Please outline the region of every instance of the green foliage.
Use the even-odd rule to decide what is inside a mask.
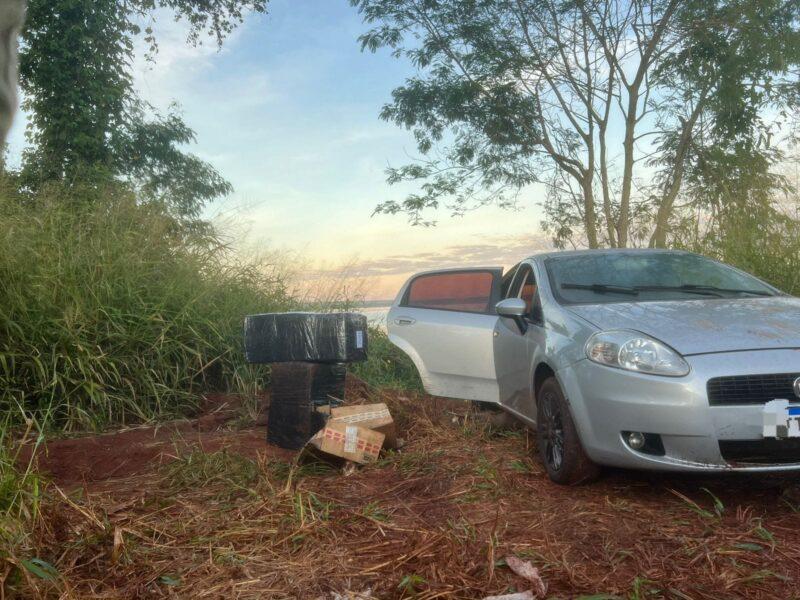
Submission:
[[[731,226],[726,221],[753,221],[753,213],[772,214],[776,196],[788,189],[787,181],[773,169],[782,159],[787,140],[784,131],[790,130],[800,95],[795,65],[800,64],[800,30],[797,26],[798,4],[774,0],[714,2],[691,0],[683,3],[677,15],[678,26],[686,33],[683,43],[662,62],[659,74],[672,89],[675,101],[698,104],[700,119],[683,158],[677,150],[682,132],[673,132],[662,137],[663,156],[651,163],[661,168],[656,178],[664,184],[677,169],[685,169],[685,182],[680,199],[683,208],[672,222],[679,230],[681,218],[690,218],[693,210],[702,210],[721,235]],[[665,244],[668,227],[661,232],[660,246]]]
[[[264,373],[245,364],[241,350],[241,327],[245,314],[291,308],[280,267],[267,261],[247,261],[236,257],[212,231],[189,232],[157,205],[138,205],[132,195],[109,188],[101,202],[85,207],[74,201],[74,192],[53,189],[24,203],[6,193],[0,200],[0,280],[0,410],[19,413],[18,406],[30,414],[49,413],[58,428],[97,428],[107,424],[146,419],[183,412],[195,404],[198,392],[214,389],[243,389]]]
[[[38,516],[44,484],[38,473],[29,466],[19,465],[19,451],[12,451],[11,442],[7,439],[8,433],[7,425],[1,425],[0,430],[0,559],[2,554],[2,542],[8,542],[7,537],[22,533],[15,524],[21,522],[30,522]]]
[[[135,37],[143,32],[136,22],[158,7],[167,7],[190,23],[190,41],[197,44],[203,31],[214,35],[220,44],[249,10],[264,12],[266,0],[206,0],[202,2],[183,0],[143,0],[132,2],[117,0],[30,0],[20,56],[21,85],[26,95],[25,108],[32,114],[28,137],[33,147],[25,153],[21,182],[24,189],[37,190],[47,181],[90,183],[100,188],[114,179],[124,181],[140,191],[140,199],[162,203],[175,215],[195,219],[206,201],[231,192],[231,186],[207,163],[184,151],[182,147],[194,141],[194,133],[183,121],[174,106],[165,116],[139,100],[133,88],[130,70]],[[149,26],[144,32],[153,54],[158,50],[152,30]]]
[[[375,521],[384,522],[388,522],[390,519],[390,514],[380,506],[380,503],[376,501],[372,501],[365,505],[362,509],[361,513],[364,517]]]
[[[40,579],[47,581],[55,581],[59,579],[60,575],[57,569],[47,562],[39,558],[33,558],[31,559],[25,559],[20,561],[21,566],[31,574]]]
[[[456,214],[486,204],[515,205],[521,191],[533,183],[546,184],[545,224],[557,245],[665,245],[677,220],[694,217],[696,211],[742,210],[783,185],[769,170],[781,158],[775,142],[797,104],[800,55],[800,4],[778,0],[659,1],[623,0],[576,2],[572,0],[351,0],[371,27],[360,39],[363,48],[374,52],[384,47],[415,65],[418,72],[393,91],[391,101],[381,112],[382,118],[414,132],[421,158],[412,164],[389,170],[388,182],[414,181],[421,187],[402,201],[382,203],[377,211],[408,214],[414,224],[428,224],[427,212],[446,207]]]
[[[738,208],[717,212],[708,220],[696,214],[694,218],[686,218],[675,231],[676,246],[711,256],[758,276],[781,290],[794,295],[800,294],[800,202],[795,195],[789,195],[783,203],[773,200],[738,204]]]
[[[369,349],[367,361],[353,364],[350,368],[354,374],[371,385],[380,388],[388,388],[400,390],[422,392],[422,386],[417,369],[411,360],[405,353],[390,342],[386,333],[382,328],[372,327],[369,332]]]
[[[427,582],[423,577],[416,574],[410,574],[402,577],[397,587],[404,597],[408,595],[412,596],[418,593]]]
[[[243,20],[247,12],[252,11],[262,13],[266,11],[267,0],[130,0],[122,3],[129,11],[130,15],[146,16],[151,20],[154,9],[165,8],[174,12],[176,20],[185,20],[190,26],[188,41],[194,45],[199,44],[204,33],[214,38],[220,47],[224,40]],[[151,43],[153,51],[157,51],[157,43],[152,34],[152,28],[148,27],[144,31],[146,40]],[[141,33],[137,26],[134,33]]]
[[[20,444],[12,444],[9,425],[12,412],[7,412],[5,418],[0,424],[0,569],[6,560],[29,550],[32,529],[39,519],[42,500],[45,491],[46,483],[34,469],[32,459],[26,463],[22,460]],[[40,569],[47,574],[46,563],[38,564],[39,559],[26,560],[19,563],[30,572]],[[26,438],[35,431],[35,423],[29,419],[27,429],[22,437]],[[41,435],[33,445],[37,448],[42,439]]]
[[[785,78],[787,71],[800,62],[800,32],[797,28],[797,4],[778,0],[739,0],[716,2],[704,0],[684,0],[677,15],[677,26],[687,35],[681,46],[667,56],[661,68],[665,72],[675,73],[686,87],[680,90],[685,97],[699,96],[704,88],[714,84],[717,88],[709,98],[707,116],[712,122],[708,138],[696,141],[705,145],[738,143],[753,145],[759,141],[755,133],[771,129],[759,109],[765,106],[793,106],[798,98],[797,81]]]
[[[119,172],[125,174],[136,187],[140,200],[162,204],[171,214],[196,219],[206,201],[229,194],[234,189],[210,164],[182,151],[181,147],[195,142],[194,132],[185,124],[177,112],[177,107],[173,106],[171,112],[165,116],[155,114],[148,121],[141,106],[131,113],[131,118],[126,127],[118,131],[115,152]]]
[[[742,217],[727,222],[718,235],[709,240],[708,248],[723,260],[761,278],[782,290],[793,295],[800,295],[800,221],[797,215],[793,218],[774,212],[773,218],[766,222]]]
[[[84,0],[33,1],[29,3],[20,56],[20,72],[22,88],[26,95],[25,108],[32,112],[32,127],[27,134],[36,149],[26,157],[26,170],[33,179],[32,169],[41,180],[73,178],[82,170],[91,169],[96,177],[113,170],[113,158],[108,136],[123,125],[126,100],[131,84],[126,65],[133,48],[123,37],[128,29],[123,8],[115,2]]]

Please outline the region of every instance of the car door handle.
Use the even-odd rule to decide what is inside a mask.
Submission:
[[[401,326],[406,326],[414,324],[416,322],[415,319],[408,317],[400,317],[394,320],[395,324]]]

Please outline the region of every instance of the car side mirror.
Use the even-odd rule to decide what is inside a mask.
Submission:
[[[496,304],[496,311],[499,316],[513,319],[523,335],[527,330],[527,324],[524,318],[527,312],[527,305],[525,301],[520,298],[508,298],[501,301]]]

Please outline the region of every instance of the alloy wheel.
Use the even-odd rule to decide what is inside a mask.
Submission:
[[[553,470],[557,471],[561,469],[563,463],[564,449],[564,429],[557,398],[551,393],[547,393],[542,400],[542,424],[544,428],[544,434],[543,439],[545,446],[545,458],[548,464]]]

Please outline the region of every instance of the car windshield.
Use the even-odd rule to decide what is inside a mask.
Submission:
[[[776,295],[774,290],[756,278],[736,270],[721,263],[694,254],[659,252],[626,252],[612,253],[599,252],[551,257],[545,261],[552,289],[558,301],[564,304],[586,304],[667,300],[686,300],[703,298],[758,297]]]

